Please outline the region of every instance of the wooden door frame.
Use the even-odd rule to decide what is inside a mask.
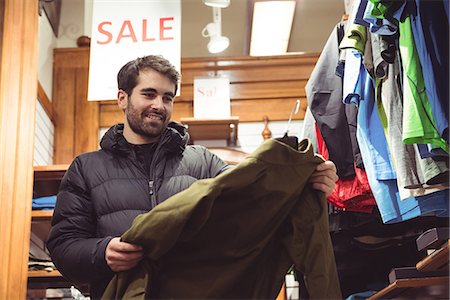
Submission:
[[[31,217],[31,204],[33,184],[33,161],[38,61],[38,0],[0,0],[0,12],[3,22],[0,23],[0,178],[0,262],[0,299],[25,299],[26,295]]]

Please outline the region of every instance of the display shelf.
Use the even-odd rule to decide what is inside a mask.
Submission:
[[[448,240],[446,244],[445,244],[439,249],[435,251],[416,264],[416,269],[423,271],[446,270],[450,269],[449,268],[449,258],[450,240]]]
[[[42,270],[31,270],[33,271],[28,271],[28,276],[29,278],[33,278],[40,277],[38,278],[45,277],[62,277],[61,273],[57,270],[50,271]]]
[[[369,298],[369,300],[380,299],[430,299],[431,295],[435,299],[447,299],[449,292],[448,285],[449,279],[448,275],[443,277],[415,278],[397,280],[386,287]]]
[[[59,164],[55,165],[39,166],[34,166],[34,182],[33,197],[40,197],[56,195],[58,191],[60,183],[64,175],[67,170],[69,165],[65,164]]]
[[[53,196],[57,194],[61,181],[69,165],[65,164],[55,164],[57,165],[38,166],[34,166],[34,178],[33,197],[40,197]],[[43,290],[50,288],[70,287],[71,283],[64,279],[60,272],[56,270],[51,271],[41,270],[34,270],[32,271],[28,271],[28,290]],[[53,214],[53,210],[32,210],[31,215],[31,229],[32,237],[36,238],[35,243],[44,249],[46,244],[51,227],[51,221]]]
[[[394,269],[389,276],[391,283],[387,286],[368,299],[449,299],[449,278],[448,274],[449,264],[449,254],[450,240],[440,248],[417,263],[415,267],[407,268]]]
[[[202,119],[187,117],[179,119],[181,123],[187,126],[190,137],[190,142],[193,143],[198,140],[223,140],[227,141],[227,146],[237,146],[238,131],[239,117],[231,116],[230,118],[222,119]]]
[[[38,166],[34,166],[34,181],[51,180],[61,180],[67,169],[68,169],[69,165],[65,164],[54,164],[56,165]]]
[[[51,219],[53,215],[53,210],[32,210],[32,221],[40,221],[51,220]]]

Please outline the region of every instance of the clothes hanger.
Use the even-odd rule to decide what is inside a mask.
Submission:
[[[280,138],[275,138],[275,140],[277,140],[286,144],[290,146],[296,150],[298,150],[298,138],[295,136],[289,136],[289,131],[291,124],[293,115],[297,114],[299,110],[300,106],[300,101],[301,100],[297,99],[294,106],[291,111],[289,118],[284,135]]]

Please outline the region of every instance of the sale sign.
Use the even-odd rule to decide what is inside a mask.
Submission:
[[[231,114],[230,97],[230,82],[228,77],[196,77],[194,80],[194,99],[193,104],[194,114],[194,118],[205,119],[220,119],[229,118]]]
[[[88,95],[88,100],[92,101],[117,99],[117,74],[121,67],[129,61],[147,55],[162,55],[172,63],[180,73],[181,49],[181,0],[93,0],[93,7],[92,34],[91,38]]]

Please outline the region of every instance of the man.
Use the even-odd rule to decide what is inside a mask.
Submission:
[[[128,270],[136,266],[143,257],[143,250],[140,246],[121,242],[120,237],[131,225],[135,217],[150,210],[169,197],[187,188],[196,180],[214,177],[230,167],[203,146],[187,146],[188,138],[185,127],[177,123],[170,121],[178,82],[180,78],[179,74],[167,60],[159,56],[146,56],[129,62],[118,72],[118,105],[125,113],[124,124],[118,124],[110,128],[101,141],[101,150],[83,154],[75,158],[62,180],[52,222],[52,227],[47,245],[56,266],[67,279],[76,283],[90,283],[91,299],[100,298],[105,288],[115,272]],[[332,193],[337,176],[334,164],[329,161],[319,165],[309,181],[314,188],[328,194]]]

